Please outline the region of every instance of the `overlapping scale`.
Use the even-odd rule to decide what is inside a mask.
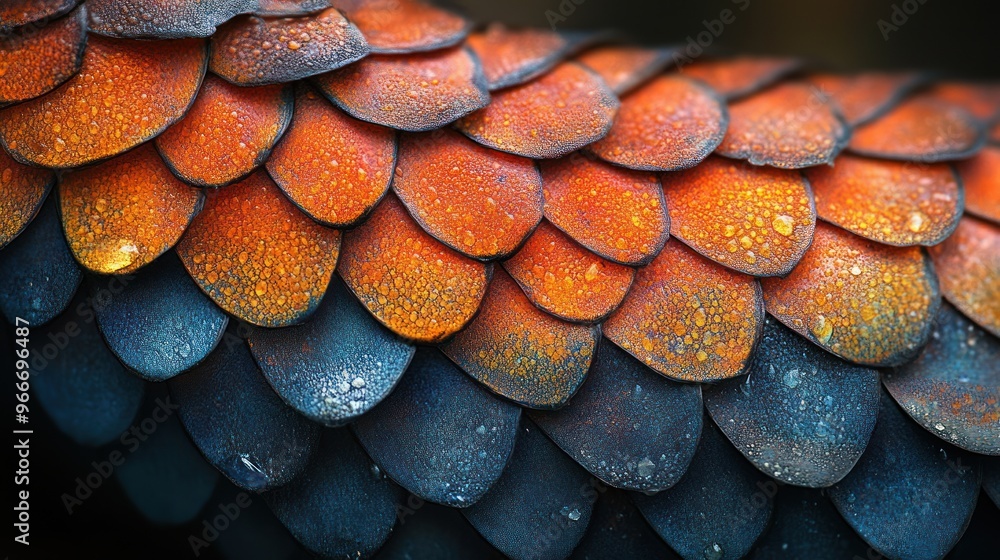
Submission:
[[[965,196],[965,209],[970,213],[984,219],[989,220],[996,224],[1000,224],[1000,147],[989,145],[971,158],[957,163],[956,167],[964,188]]]
[[[515,405],[495,398],[464,374],[435,348],[421,348],[399,385],[381,405],[359,419],[355,426],[355,432],[367,452],[390,477],[422,499],[454,507],[467,507],[477,502],[501,476],[514,449],[522,410]]]
[[[517,560],[537,559],[542,560],[555,560],[567,557],[583,537],[589,522],[600,487],[598,482],[588,478],[587,473],[564,454],[531,423],[526,420],[519,430],[519,437],[510,463],[498,481],[480,501],[462,511],[478,532],[509,558]]]
[[[199,0],[195,2],[178,2],[174,0],[87,0],[86,4],[90,17],[90,31],[100,34],[115,37],[138,39],[166,39],[192,37],[210,37],[215,31],[217,26],[237,15],[255,10],[258,5],[257,0]]]
[[[550,222],[585,247],[605,258],[625,265],[641,265],[650,262],[666,243],[670,226],[662,188],[656,175],[621,168],[577,154],[566,158],[541,163],[545,202],[544,215]]]
[[[57,17],[68,12],[81,1],[79,0],[9,0],[0,5],[0,34],[6,34],[10,29],[27,24]]]
[[[977,460],[938,440],[911,422],[896,406],[888,395],[883,395],[877,424],[865,454],[847,477],[828,491],[831,500],[848,524],[880,554],[895,558],[934,559],[943,557],[958,541],[968,524],[978,497],[981,471]]]
[[[780,489],[775,500],[775,509],[771,526],[758,542],[748,557],[757,560],[791,559],[805,558],[834,560],[848,558],[873,558],[873,550],[847,525],[826,496],[815,490],[791,486]]]
[[[464,328],[476,313],[485,294],[493,266],[468,258],[448,248],[423,231],[409,216],[401,202],[393,195],[383,201],[365,223],[345,235],[339,273],[354,294],[375,318],[394,332],[405,338],[425,343],[441,341]]]
[[[638,270],[633,286],[620,308],[605,321],[602,328],[605,336],[647,365],[665,376],[682,381],[697,382],[715,381],[741,375],[749,364],[763,325],[764,311],[760,285],[756,279],[729,270],[697,254],[679,242],[668,243],[653,262]]]
[[[664,69],[671,61],[677,50],[673,48],[645,48],[628,45],[609,45],[590,49],[577,57],[577,61],[597,73],[617,95],[623,95],[650,79]]]
[[[983,489],[993,502],[1000,507],[1000,458],[985,458],[982,460],[983,464],[983,476],[982,485]]]
[[[577,63],[566,61],[538,79],[494,93],[491,103],[484,108],[461,119],[457,124],[458,129],[480,144],[499,150],[531,158],[553,158],[562,156],[604,137],[610,128],[620,105],[617,97],[597,74]]]
[[[189,183],[204,187],[216,187],[228,184],[248,175],[266,160],[272,149],[291,121],[293,110],[293,93],[290,85],[273,85],[251,88],[235,86],[210,74],[205,80],[198,96],[188,113],[155,140],[155,144],[167,164],[177,176]]]
[[[133,272],[148,264],[175,245],[203,204],[202,192],[178,180],[164,164],[150,143],[94,166],[64,173],[60,179],[59,194],[63,226],[69,245],[77,261],[89,270],[103,274],[125,274]]]
[[[768,86],[785,76],[799,69],[801,62],[794,58],[741,56],[727,59],[701,60],[680,67],[681,73],[705,83],[724,97],[731,100],[751,94]]]
[[[489,90],[496,90],[520,84],[542,75],[572,53],[584,47],[595,39],[596,35],[582,32],[564,33],[538,28],[513,29],[498,23],[494,23],[468,37],[467,43],[482,63]]]
[[[331,4],[343,12],[362,32],[375,53],[405,53],[441,49],[461,42],[467,34],[470,24],[463,17],[418,0],[331,0]]]
[[[368,55],[369,47],[360,31],[337,10],[330,8],[316,14],[289,18],[263,18],[253,15],[240,16],[224,24],[212,37],[211,71],[239,86],[252,86],[291,81],[334,70],[359,60]]]
[[[869,241],[824,223],[818,223],[813,244],[795,269],[786,278],[767,278],[763,280],[765,308],[778,320],[826,350],[855,363],[881,367],[899,365],[914,357],[928,339],[940,300],[938,284],[930,260],[919,247],[896,248]]]
[[[1000,277],[1000,227],[967,216],[962,218],[954,234],[941,244],[930,249],[943,295],[964,314],[995,336],[1000,336]]]
[[[464,560],[472,558],[479,560],[503,560],[504,556],[479,535],[458,509],[426,502],[411,494],[397,509],[398,526],[394,529],[389,539],[374,558],[378,560],[412,560],[425,558],[439,560]]]
[[[543,205],[542,177],[532,160],[486,148],[453,131],[442,129],[431,133],[404,135],[400,141],[400,154],[393,181],[394,191],[420,226],[444,244],[470,257],[482,260],[504,258],[517,249],[542,219]]]
[[[341,239],[340,232],[317,224],[301,213],[279,190],[262,170],[239,182],[209,194],[201,214],[193,221],[176,250],[193,279],[220,307],[241,319],[260,326],[277,327],[301,322],[315,310],[327,288],[338,258]]]
[[[320,76],[315,80],[322,92],[343,110],[358,119],[401,130],[422,131],[437,129],[487,105],[490,98],[480,64],[466,47],[457,46],[448,49],[409,55],[381,55],[369,57],[344,69]]]
[[[285,402],[310,419],[331,426],[343,425],[370,410],[390,393],[406,370],[415,350],[377,323],[358,302],[336,276],[315,316],[308,323],[293,329],[256,329],[247,337],[251,351],[266,379]]]
[[[852,126],[858,126],[877,117],[897,103],[910,91],[922,82],[925,77],[915,72],[866,72],[852,75],[821,74],[809,77],[809,81],[836,104],[847,122]]]
[[[257,0],[257,5],[253,12],[260,16],[299,16],[321,11],[331,6],[331,0]]]
[[[299,86],[295,100],[295,114],[288,130],[276,147],[267,162],[267,171],[287,197],[313,219],[333,227],[351,227],[366,217],[389,189],[396,161],[397,144],[394,131],[349,117],[306,86]]]
[[[533,306],[514,281],[501,269],[497,269],[479,314],[471,324],[442,346],[442,350],[464,370],[494,392],[526,407],[542,409],[553,409],[563,406],[582,384],[592,361],[595,347],[600,335],[597,326],[573,324],[558,319]]]
[[[22,232],[37,215],[55,182],[55,174],[49,170],[23,165],[15,161],[4,151],[0,148],[0,249],[4,248]]]
[[[835,165],[812,168],[805,171],[815,194],[817,214],[824,220],[865,238],[884,244],[897,246],[934,245],[948,237],[957,225],[963,209],[963,188],[952,166],[942,163],[925,164],[879,160],[846,154],[838,158]]]
[[[695,453],[701,432],[703,415],[701,387],[695,384],[682,384],[664,379],[624,351],[606,340],[599,344],[586,382],[568,405],[557,411],[546,412],[532,411],[530,416],[546,434],[569,455],[590,472],[611,486],[650,493],[666,489],[676,484],[688,468]]]
[[[230,326],[218,348],[204,361],[184,374],[168,380],[170,392],[177,403],[179,416],[192,440],[208,461],[238,486],[258,492],[279,487],[296,478],[306,467],[319,440],[320,427],[284,404],[267,383],[253,360],[245,342],[239,337],[235,328]]]
[[[625,491],[607,488],[597,490],[600,494],[595,505],[587,533],[573,552],[570,560],[603,560],[609,558],[628,558],[634,560],[676,560],[681,558],[659,538],[632,503]]]
[[[205,42],[201,40],[143,41],[117,40],[91,35],[79,72],[52,92],[40,97],[0,110],[0,140],[15,159],[47,167],[64,168],[75,167],[114,156],[152,138],[183,116],[194,99],[205,71],[208,56]]]
[[[676,551],[684,558],[710,558],[718,560],[743,558],[767,527],[774,506],[773,499],[778,490],[776,483],[757,471],[729,444],[711,421],[706,419],[697,451],[686,474],[675,486],[654,495],[632,493],[633,501],[656,532]]]
[[[3,79],[0,83],[0,107],[37,97],[50,91],[71,77],[80,69],[87,41],[87,10],[81,7],[70,14],[39,28],[27,27],[8,33],[0,33],[0,75]]]
[[[799,172],[778,169],[754,167],[744,163],[713,157],[692,169],[662,175],[668,212],[671,217],[670,233],[709,259],[740,272],[756,276],[780,276],[790,272],[811,244],[816,220],[816,212],[809,183]]]
[[[729,116],[724,102],[715,92],[698,82],[681,75],[663,75],[652,80],[624,98],[613,125],[606,136],[589,146],[588,150],[605,160],[628,168],[651,171],[671,171],[696,166],[718,147],[726,132]]]
[[[984,123],[991,123],[1000,117],[1000,87],[996,84],[969,82],[945,81],[934,84],[928,91],[928,95],[933,97],[962,107],[976,119]]]
[[[635,273],[634,269],[605,259],[585,249],[547,221],[542,221],[522,248],[503,264],[506,271],[515,279],[532,303],[557,317],[570,321],[589,322],[600,322],[620,305],[632,283]]]
[[[850,130],[835,107],[816,87],[803,82],[785,82],[762,92],[729,105],[730,120],[728,130],[717,151],[721,155],[738,159],[744,159],[755,165],[768,165],[781,168],[796,169],[831,163],[847,142]]]
[[[862,456],[875,425],[879,405],[880,381],[877,371],[840,360],[807,341],[772,318],[768,318],[751,367],[746,377],[728,381],[705,391],[706,408],[716,423],[738,450],[762,472],[783,482],[800,486],[827,487],[842,479]]]

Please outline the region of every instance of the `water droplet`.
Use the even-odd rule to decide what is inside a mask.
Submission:
[[[772,224],[773,229],[782,236],[788,237],[794,232],[794,220],[792,217],[785,215],[778,215],[773,219]]]
[[[649,477],[654,473],[656,465],[648,457],[641,460],[637,465],[637,471],[640,476],[645,477]]]

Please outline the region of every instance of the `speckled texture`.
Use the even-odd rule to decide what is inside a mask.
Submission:
[[[331,0],[332,4],[346,14],[361,30],[371,46],[372,51],[378,53],[402,53],[440,49],[461,42],[469,31],[470,23],[458,15],[417,0]]]
[[[55,174],[49,170],[22,165],[13,160],[6,152],[0,149],[0,249],[4,248],[23,231],[38,213],[55,182]]]
[[[884,381],[887,390],[906,412],[923,427],[938,437],[965,449],[979,454],[1000,455],[1000,340],[979,328],[951,306],[944,304],[938,313],[930,341],[916,360],[885,374]]]
[[[89,28],[92,32],[115,37],[151,39],[164,39],[190,37],[207,37],[215,33],[216,27],[236,15],[257,9],[257,0],[202,0],[182,2],[175,0],[87,0],[86,5],[90,14]]]
[[[728,381],[705,390],[706,408],[718,426],[739,451],[761,471],[783,482],[800,486],[827,487],[842,479],[860,458],[874,429],[879,406],[880,384],[878,371],[840,360],[812,344],[769,316],[751,367],[746,377]]]
[[[866,453],[847,477],[829,490],[828,495],[848,524],[878,552],[892,558],[941,559],[958,541],[968,524],[978,498],[981,473],[978,461],[933,437],[910,421],[897,407],[888,395],[883,395],[877,424]]]
[[[907,93],[919,84],[924,78],[916,72],[899,72],[895,73],[877,72],[866,72],[861,74],[847,75],[821,74],[809,77],[809,81],[836,104],[847,122],[852,126],[857,126],[876,118],[896,104]]]
[[[825,349],[852,362],[880,367],[897,365],[911,359],[927,341],[940,300],[938,283],[929,259],[921,249],[916,247],[898,248],[877,244],[830,225],[818,222],[813,244],[794,271],[786,278],[767,278],[762,280],[767,311],[789,327]]]
[[[870,547],[847,525],[825,495],[819,491],[788,486],[781,489],[775,500],[775,510],[771,527],[758,542],[749,557],[754,560],[797,559],[805,558],[834,560],[850,558],[873,558]]]
[[[963,313],[995,336],[1000,337],[1000,253],[1000,227],[967,216],[962,218],[954,234],[941,244],[929,249],[941,284],[941,293]]]
[[[754,166],[713,156],[694,169],[662,175],[668,212],[671,217],[670,233],[704,256],[740,272],[756,276],[780,276],[790,273],[812,242],[817,217],[810,185],[799,172]]]
[[[991,123],[1000,117],[1000,87],[996,83],[984,82],[979,83],[975,82],[945,81],[933,84],[928,91],[928,95],[948,103],[960,106],[976,119],[984,123]]]
[[[965,209],[970,213],[994,223],[1000,225],[1000,147],[990,145],[971,158],[958,163],[956,167],[965,191]]]
[[[542,177],[533,161],[480,146],[457,132],[444,129],[432,133],[403,135],[400,142],[400,153],[392,188],[419,225],[442,243],[470,257],[483,260],[503,258],[515,251],[542,219],[543,203]]]
[[[110,348],[123,363],[138,375],[151,381],[162,381],[189,369],[201,361],[216,347],[229,320],[224,312],[213,304],[188,276],[176,255],[172,252],[162,256],[149,266],[134,275],[118,277],[105,294],[102,289],[92,290],[92,296],[101,304],[96,311],[98,324]]]
[[[559,33],[553,30],[534,28],[513,29],[498,23],[494,23],[468,37],[467,43],[481,61],[488,86],[491,91],[521,84],[544,74],[574,51],[586,46],[595,35],[584,33]]]
[[[331,6],[331,0],[258,0],[254,13],[260,16],[299,16],[321,11]]]
[[[19,31],[0,35],[0,106],[34,98],[50,91],[68,79],[80,69],[87,41],[87,10],[82,7],[68,15],[40,28],[26,27]]]
[[[60,180],[59,196],[64,232],[75,258],[85,268],[101,274],[125,274],[133,272],[148,264],[175,245],[203,204],[202,192],[180,181],[166,167],[150,143],[95,166],[63,174]]]
[[[251,351],[269,383],[289,405],[310,419],[331,426],[343,425],[370,410],[392,391],[412,358],[414,349],[377,323],[358,302],[336,276],[315,316],[306,324],[294,329],[256,329],[247,337]]]
[[[528,413],[544,432],[572,458],[604,482],[615,487],[646,492],[656,492],[673,486],[687,470],[696,450],[702,427],[702,409],[701,386],[694,384],[682,384],[666,380],[609,341],[603,341],[599,344],[586,382],[568,405],[557,411],[547,412],[533,411]]]
[[[5,33],[8,29],[45,19],[57,17],[67,12],[78,4],[80,0],[9,0],[0,6],[0,32]]]
[[[645,48],[626,45],[602,45],[589,50],[579,56],[577,61],[597,73],[617,95],[622,95],[644,83],[665,68],[671,61],[676,51],[670,48]]]
[[[368,453],[390,477],[422,499],[454,507],[467,507],[478,501],[500,477],[513,451],[521,414],[520,407],[493,397],[460,370],[436,349],[421,348],[399,385],[383,404],[355,423],[355,432]]]
[[[790,58],[742,56],[711,60],[699,60],[680,66],[680,73],[703,82],[727,99],[734,99],[752,94],[769,86],[783,77],[797,70],[801,65],[800,61]]]
[[[479,314],[468,327],[442,346],[442,350],[470,375],[491,390],[517,403],[530,408],[551,409],[563,406],[582,384],[589,368],[599,334],[597,326],[581,325],[564,322],[534,307],[513,280],[501,269],[497,269]]]

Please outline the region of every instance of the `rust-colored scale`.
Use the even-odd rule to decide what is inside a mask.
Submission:
[[[302,322],[317,308],[328,286],[340,253],[341,233],[316,223],[303,214],[286,198],[263,171],[258,171],[247,178],[225,188],[210,191],[204,209],[194,221],[177,247],[177,252],[190,275],[205,293],[223,309],[243,320],[263,327],[280,327]]]
[[[977,216],[1000,224],[1000,147],[989,145],[971,158],[957,163],[956,167],[965,191],[965,210]]]
[[[255,14],[262,16],[296,16],[308,14],[323,10],[331,6],[331,0],[257,0],[257,7],[254,11]]]
[[[640,85],[664,69],[670,62],[676,50],[666,48],[654,49],[623,45],[612,45],[593,48],[577,57],[577,61],[597,73],[617,95],[621,95]]]
[[[652,171],[669,171],[693,167],[702,161],[718,147],[725,134],[728,122],[728,113],[724,103],[715,92],[695,81],[679,75],[668,75],[658,77],[624,98],[614,123],[607,135],[588,147],[590,151],[607,161],[633,169]]]
[[[477,142],[492,148],[532,158],[552,158],[559,157],[600,139],[608,132],[619,106],[619,100],[598,75],[577,63],[567,62],[559,65],[550,72],[531,82],[496,92],[491,103],[486,107],[460,120],[456,127]]]
[[[169,171],[150,143],[94,166],[62,174],[59,188],[63,226],[69,246],[78,262],[87,269],[102,274],[125,274],[133,272],[151,262],[176,244],[200,208],[203,196],[201,191],[182,182]]]
[[[50,91],[68,79],[80,69],[87,40],[87,11],[82,6],[70,14],[41,28],[28,27],[0,37],[0,106],[35,98]]]
[[[455,252],[426,233],[412,220],[399,200],[390,194],[377,208],[365,223],[346,234],[339,272],[348,286],[374,317],[394,332],[408,339],[428,343],[439,342],[463,329],[475,315],[485,294],[493,267]]]
[[[577,155],[546,162],[541,164],[545,201],[545,217],[553,224],[585,247],[610,260],[627,265],[638,265],[647,263],[660,251],[667,239],[670,226],[662,188],[658,179],[652,174],[625,169]]]
[[[605,321],[602,328],[606,337],[656,371],[670,378],[693,382],[715,381],[740,375],[748,364],[763,327],[764,312],[760,285],[756,279],[727,269],[699,255],[681,243],[671,241],[649,265],[638,270],[632,288],[619,309]]]
[[[491,284],[480,313],[470,325],[441,347],[444,353],[469,374],[491,390],[526,407],[538,409],[553,409],[564,405],[582,384],[590,365],[600,333],[597,326],[574,324],[560,320],[534,307],[515,282],[503,270],[498,270]]]
[[[0,34],[4,34],[10,29],[38,21],[57,17],[70,11],[81,0],[6,0],[0,3]]]
[[[880,117],[854,130],[849,146],[850,150],[860,154],[883,158],[930,162],[944,161],[964,158],[976,152],[984,140],[984,131],[975,118],[960,106],[948,103],[927,95],[920,95],[905,100]]]
[[[55,174],[50,170],[22,165],[13,160],[4,150],[0,149],[0,250],[12,241],[36,216],[55,181]]]
[[[234,84],[248,86],[292,81],[336,69],[361,59],[369,53],[369,48],[360,31],[335,9],[330,8],[319,13],[306,16],[285,18],[263,18],[251,15],[237,17],[224,24],[212,37],[211,70]]]
[[[822,166],[809,169],[806,174],[813,188],[818,216],[825,220],[863,237],[886,244],[900,246],[938,244],[954,230],[962,213],[962,191],[952,166],[943,163],[925,164],[879,160],[845,154],[838,158],[834,166]]]
[[[542,218],[544,201],[540,173],[532,160],[490,149],[477,144],[455,131],[442,129],[431,133],[407,134],[401,138],[399,160],[393,181],[393,189],[415,220],[430,234],[448,246],[470,257],[483,260],[502,258],[512,253],[538,224]]]
[[[954,234],[939,245],[930,248],[930,253],[934,261],[944,296],[964,314],[995,336],[1000,336],[1000,227],[971,217],[967,216],[962,218]]]
[[[91,35],[80,71],[57,89],[41,97],[0,110],[0,139],[16,159],[54,168],[74,167],[114,156],[152,138],[184,115],[196,95],[205,71],[207,55],[205,42],[201,40],[141,41],[109,39]]]
[[[712,157],[693,169],[662,175],[672,235],[679,238],[696,251],[722,265],[753,276],[780,276],[790,272],[811,244],[816,220],[816,213],[809,184],[798,171],[756,167],[718,157]]]
[[[291,86],[278,84],[253,88],[238,87],[212,75],[206,77],[196,101],[185,116],[156,139],[156,145],[165,161],[178,176],[188,182],[203,187],[222,186],[246,176],[266,160],[272,148],[291,120],[293,109],[293,95]]]
[[[809,77],[809,81],[836,104],[847,122],[854,127],[874,118],[899,101],[902,97],[923,80],[920,74],[913,72],[869,72],[852,75],[821,74]]]
[[[797,70],[801,66],[800,61],[791,58],[742,56],[733,58],[699,61],[679,67],[681,73],[705,83],[727,99],[733,99],[750,94],[776,82],[781,78]]]
[[[933,85],[928,92],[930,96],[955,105],[961,106],[975,118],[984,123],[991,123],[1000,117],[1000,85],[983,83],[959,82],[944,82]]]
[[[990,128],[989,133],[989,138],[990,142],[996,144],[1000,144],[1000,120]]]
[[[331,0],[332,4],[346,14],[360,29],[375,53],[405,53],[432,50],[455,45],[464,39],[470,26],[465,19],[455,14],[416,0]]]
[[[267,169],[273,179],[291,200],[314,219],[331,227],[351,227],[367,216],[388,190],[392,179],[396,156],[396,134],[393,130],[354,119],[333,106],[310,88],[300,85],[295,99],[295,112],[291,125],[267,161]]]
[[[256,10],[259,0],[87,0],[86,4],[90,17],[89,31],[107,36],[138,39],[161,39],[195,37],[208,37],[215,32],[216,26],[239,14]]]
[[[862,238],[821,221],[816,228],[813,245],[788,277],[762,279],[766,310],[783,323],[826,350],[853,362],[880,367],[899,365],[913,357],[927,341],[940,300],[937,281],[929,260],[920,247],[891,247]]]
[[[801,82],[787,82],[729,105],[730,119],[728,131],[717,152],[728,157],[747,160],[756,165],[767,165],[790,169],[804,168],[831,162],[844,146],[849,134],[849,129],[835,108],[817,88]]]
[[[602,320],[619,306],[631,285],[635,272],[632,268],[609,261],[585,249],[547,221],[543,221],[515,255],[503,263],[504,268],[516,280],[532,303],[558,317],[566,320],[578,322],[597,322]]]
[[[485,30],[471,34],[466,42],[480,60],[482,64],[488,87],[491,91],[520,84],[540,75],[553,67],[573,49],[579,45],[581,41],[571,41],[569,37],[554,31],[536,28],[512,29],[500,24],[496,23],[488,26]]]
[[[480,65],[465,47],[454,47],[445,50],[407,55],[374,55],[339,71],[319,76],[316,81],[324,94],[345,111],[358,119],[405,131],[423,131],[439,128],[488,104],[490,99]]]

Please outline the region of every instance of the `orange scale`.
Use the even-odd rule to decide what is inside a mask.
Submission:
[[[346,284],[375,318],[398,335],[417,342],[437,343],[463,329],[475,315],[485,294],[493,266],[461,255],[441,243],[422,230],[410,217],[401,202],[395,196],[388,196],[375,210],[369,219],[360,226],[346,234],[339,271]]]
[[[211,70],[232,83],[243,86],[251,86],[292,81],[343,67],[368,55],[369,48],[361,32],[336,9],[330,8],[312,15],[283,18],[263,18],[251,15],[237,17],[222,25],[212,38]]]
[[[627,293],[635,275],[634,269],[607,260],[585,249],[548,222],[543,221],[517,253],[503,263],[504,268],[517,282],[532,303],[559,318],[577,322],[600,322],[619,306]]]
[[[1000,121],[996,122],[991,128],[989,132],[989,138],[991,142],[996,144],[1000,144]]]
[[[677,50],[668,48],[653,49],[622,45],[614,45],[594,48],[583,53],[576,60],[598,74],[616,94],[621,95],[642,84],[667,67]]]
[[[962,107],[975,118],[982,122],[992,122],[1000,117],[1000,85],[984,83],[956,82],[945,82],[936,84],[929,89],[928,95],[948,103]]]
[[[455,131],[442,129],[429,133],[404,135],[400,142],[399,161],[393,181],[393,189],[415,220],[430,234],[446,245],[470,257],[482,260],[502,258],[512,253],[541,221],[544,205],[541,176],[533,160],[489,149],[475,143]]]
[[[147,144],[95,166],[64,173],[61,178],[59,188],[63,226],[69,246],[78,262],[87,269],[102,274],[129,274],[148,264],[175,245],[198,211],[203,201],[202,192],[178,180],[166,167],[151,144]]]
[[[985,138],[984,130],[973,116],[960,106],[945,102],[927,95],[921,95],[905,100],[877,119],[855,129],[848,148],[855,153],[882,158],[930,162],[962,159],[973,154],[979,149]]]
[[[888,73],[882,72],[869,72],[851,75],[823,74],[809,77],[809,81],[836,104],[849,124],[855,126],[868,121],[877,116],[899,101],[907,93],[919,84],[924,79],[920,74],[911,72]]]
[[[308,14],[323,10],[331,6],[331,0],[256,0],[258,5],[254,11],[255,14],[261,16],[296,16]]]
[[[556,409],[566,404],[583,382],[589,368],[600,333],[597,325],[581,325],[562,321],[536,308],[507,274],[500,269],[491,284],[480,313],[469,326],[440,348],[444,353],[470,375],[492,391],[523,406],[536,409]]]
[[[669,171],[693,167],[702,161],[718,147],[726,132],[728,115],[725,104],[714,91],[695,81],[679,75],[659,76],[624,98],[613,125],[607,135],[589,146],[588,150],[605,160],[632,169],[652,171]]]
[[[929,248],[933,259],[944,296],[964,314],[995,336],[1000,336],[1000,227],[971,217],[965,216],[960,222],[954,234],[939,245]]]
[[[454,45],[462,41],[467,34],[470,26],[468,21],[455,14],[415,0],[332,0],[331,4],[342,11],[362,32],[374,53],[405,53],[438,49]]]
[[[82,6],[72,13],[41,28],[29,27],[23,28],[6,35],[0,35],[0,90],[0,107],[40,96],[50,91],[68,79],[80,69],[87,41],[87,11]]]
[[[699,61],[679,67],[679,72],[684,75],[702,81],[727,99],[732,99],[744,96],[759,90],[798,70],[802,63],[796,59],[745,56],[727,59]]]
[[[190,183],[204,187],[216,187],[228,184],[248,175],[266,160],[276,142],[291,121],[293,109],[293,94],[291,86],[278,84],[253,88],[238,87],[210,74],[205,80],[194,104],[185,116],[156,139],[155,143],[166,163],[177,176]]]
[[[485,30],[471,34],[466,42],[480,60],[482,64],[488,87],[491,91],[523,83],[548,71],[564,58],[589,43],[596,36],[584,33],[564,34],[539,28],[511,29],[501,24],[495,23],[488,26]]]
[[[90,36],[81,70],[57,89],[41,97],[0,110],[0,139],[15,159],[48,167],[61,168],[74,167],[112,157],[154,137],[186,113],[200,86],[207,62],[206,44],[203,40],[139,41],[110,39],[99,36]]]
[[[188,272],[203,291],[224,310],[245,321],[264,327],[281,327],[302,322],[314,312],[326,291],[338,259],[341,241],[341,232],[319,225],[300,212],[281,192],[264,172],[260,171],[239,182],[222,189],[210,191],[203,211],[193,222],[177,247],[177,252]]]
[[[713,156],[693,169],[661,175],[670,217],[670,233],[701,254],[722,265],[753,276],[780,276],[791,272],[811,243],[816,220],[816,212],[809,184],[799,172],[754,166]]]
[[[5,0],[0,3],[0,36],[5,34],[11,29],[38,21],[52,19],[68,12],[78,4],[80,0]]]
[[[392,128],[410,131],[422,131],[436,129],[487,105],[490,99],[480,65],[468,49],[461,46],[432,52],[407,55],[385,55],[371,56],[342,70],[317,77],[316,83],[327,97],[345,111],[356,118]]]
[[[965,193],[965,210],[977,216],[1000,224],[1000,147],[988,145],[972,158],[956,163],[957,171],[962,181]]]
[[[352,227],[368,215],[389,189],[396,160],[396,134],[393,130],[354,119],[333,106],[310,88],[300,85],[295,100],[295,113],[290,127],[274,150],[266,164],[268,172],[281,189],[293,202],[314,219],[332,227]]]
[[[926,164],[869,159],[845,154],[837,159],[835,165],[812,168],[805,172],[813,188],[818,215],[824,220],[865,238],[894,246],[933,245],[939,243],[955,229],[962,212],[962,189],[953,168],[947,164]]]
[[[760,285],[756,279],[727,269],[699,255],[681,243],[673,242],[666,245],[663,250],[649,265],[638,270],[632,288],[622,304],[603,324],[602,329],[606,337],[647,365],[666,377],[688,382],[708,382],[731,378],[744,373],[763,328],[764,312]]]
[[[495,149],[533,158],[555,158],[569,153],[603,137],[609,130],[619,106],[619,100],[598,75],[577,63],[567,62],[559,65],[550,72],[531,82],[496,92],[488,106],[460,120],[457,124],[458,129],[477,142]]]
[[[55,181],[55,174],[50,170],[22,165],[13,160],[4,150],[0,149],[0,250],[21,233],[37,214]]]
[[[929,337],[940,300],[938,285],[930,260],[920,247],[892,247],[865,239],[833,226],[820,222],[816,227],[813,244],[796,268],[786,278],[769,278],[762,280],[766,310],[787,326],[826,350],[852,362],[879,367],[895,366],[906,362],[918,353]]]
[[[605,258],[625,265],[641,265],[649,262],[666,243],[670,226],[662,188],[659,181],[654,175],[621,168],[577,154],[566,158],[545,162],[541,164],[545,201],[545,217],[554,225],[585,247]]]
[[[845,145],[850,132],[837,110],[817,88],[801,82],[787,82],[732,104],[729,107],[730,119],[728,131],[717,151],[720,155],[746,160],[755,165],[769,165],[780,168],[795,169],[830,163]]]

